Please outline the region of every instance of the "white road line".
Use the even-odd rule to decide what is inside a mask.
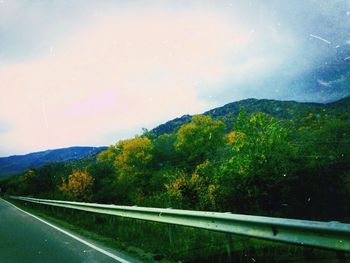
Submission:
[[[118,261],[122,263],[130,263],[130,261],[128,261],[113,254],[90,243],[66,231],[48,222],[17,207],[11,203],[3,199],[2,200],[20,211],[46,224],[55,229],[80,242],[96,250],[105,255]]]

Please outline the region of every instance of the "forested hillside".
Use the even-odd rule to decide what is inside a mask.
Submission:
[[[326,104],[320,103],[303,103],[292,101],[284,101],[261,99],[263,100],[253,99],[247,99],[236,102],[233,102],[217,108],[208,111],[202,114],[205,115],[210,116],[214,119],[218,119],[224,122],[228,128],[231,126],[233,120],[238,114],[240,110],[244,110],[246,113],[250,114],[258,112],[262,112],[270,115],[278,119],[296,119],[310,112],[317,114],[326,114],[334,116],[348,115],[350,104],[350,97],[347,97],[338,101]],[[192,116],[188,115],[183,116],[160,125],[151,131],[156,135],[158,135],[175,131],[182,125],[191,121]]]
[[[205,210],[316,219],[349,220],[350,206],[348,201],[350,197],[350,138],[349,97],[338,102],[327,104],[317,104],[263,100],[246,100],[209,111],[203,115],[189,116],[171,122],[136,137],[120,141],[98,154],[97,162],[46,165],[42,168],[28,170],[22,174],[1,181],[0,186],[7,194],[27,195],[92,202]]]

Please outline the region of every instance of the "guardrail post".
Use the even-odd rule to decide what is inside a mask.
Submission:
[[[170,224],[168,224],[168,235],[171,248],[172,247],[174,247],[173,234],[173,226]]]
[[[138,236],[137,235],[137,224],[136,219],[132,219],[132,229],[134,237]]]
[[[226,251],[228,256],[229,262],[232,262],[232,254],[233,248],[232,235],[229,233],[224,234],[226,235]]]
[[[109,224],[114,225],[114,217],[112,216],[107,217],[109,218],[108,222],[109,220]]]

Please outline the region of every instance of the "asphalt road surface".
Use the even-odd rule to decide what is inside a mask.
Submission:
[[[77,262],[92,263],[96,262],[100,263],[119,262],[135,262],[129,258],[125,259],[125,255],[117,254],[113,251],[107,250],[71,233],[55,226],[51,226],[44,222],[17,208],[4,200],[0,199],[0,263],[54,263],[64,263]]]

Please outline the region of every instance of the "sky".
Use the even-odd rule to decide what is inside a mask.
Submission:
[[[142,128],[150,129],[170,119],[187,114],[197,114],[233,101],[249,98],[255,98],[323,102],[333,101],[350,95],[350,0],[307,0],[279,1],[275,0],[193,1],[136,0],[130,1],[51,0],[0,0],[0,156],[5,156],[76,145],[109,145],[141,133]]]

